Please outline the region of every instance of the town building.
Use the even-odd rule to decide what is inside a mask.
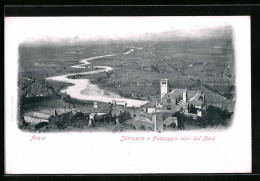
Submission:
[[[166,128],[172,124],[177,128],[178,126],[178,122],[177,117],[169,117],[164,120],[162,114],[154,114],[152,117],[152,121],[154,125],[154,132],[162,132],[167,129]]]
[[[112,113],[111,115],[112,109],[109,107],[99,107],[98,102],[93,102],[93,106],[86,107],[82,107],[74,109],[73,112],[80,112],[86,116],[89,122],[89,125],[92,125],[93,123],[93,121],[99,121],[103,122],[111,119]]]
[[[203,110],[205,106],[206,101],[205,100],[205,94],[200,90],[192,91],[187,89],[182,89],[176,88],[170,91],[168,83],[168,79],[162,79],[160,82],[160,88],[161,92],[160,96],[160,100],[158,100],[154,103],[147,106],[146,108],[146,112],[149,113],[165,113],[167,112],[172,113],[180,111],[188,115],[193,117],[202,116]]]
[[[44,122],[48,123],[52,120],[61,118],[62,117],[66,116],[70,114],[72,110],[68,108],[58,108],[56,109],[42,110],[35,112],[28,112],[23,115],[24,116],[24,120],[25,122],[30,124],[33,125],[40,124],[38,123]]]
[[[147,113],[155,113],[156,111],[156,107],[147,107],[146,110]]]
[[[191,91],[186,89],[179,89],[177,88],[170,91],[169,92],[168,79],[163,79],[160,81],[161,93],[161,99],[159,103],[158,101],[156,106],[157,108],[156,112],[166,112],[164,111],[175,112],[180,111],[186,113],[192,114],[196,114],[198,116],[202,116],[202,111],[203,107],[205,104],[205,96],[202,90]]]
[[[44,122],[48,123],[49,122],[52,115],[48,115],[43,113],[37,112],[27,112],[29,113],[25,113],[24,116],[24,121],[27,123],[29,123],[33,125],[40,124],[38,123]]]
[[[113,99],[112,104],[119,106],[127,107],[127,103],[124,101],[120,101],[114,100]],[[130,94],[130,96],[131,96],[131,95]]]
[[[150,113],[144,112],[140,112],[139,116],[138,118],[134,118],[133,123],[133,125],[137,128],[142,128],[145,130],[149,130],[160,133],[168,129],[167,127],[171,126],[170,130],[171,129],[178,129],[179,127],[177,117],[172,117],[172,114],[168,114],[157,112]]]

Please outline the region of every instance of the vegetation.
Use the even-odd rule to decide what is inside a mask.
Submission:
[[[210,85],[204,84],[204,85],[207,89],[219,94],[228,99],[232,100],[235,96],[235,86],[233,85]]]
[[[71,127],[78,128],[82,128],[86,126],[88,126],[88,118],[86,117],[81,113],[78,113],[74,115],[72,114],[67,114],[63,115],[56,119],[50,122],[50,126],[57,126],[58,130],[63,129]]]
[[[220,126],[229,126],[231,123],[231,116],[234,114],[223,108],[221,108],[210,105],[210,106],[207,107],[206,111],[202,117],[197,117],[197,120],[196,120],[199,127],[206,127],[211,126],[209,127]]]
[[[69,75],[68,78],[73,79],[77,79],[83,76],[81,74],[77,74],[75,75]]]
[[[177,112],[172,115],[173,117],[177,117],[179,127],[184,127],[189,124],[195,125],[201,128],[211,127],[224,126],[226,127],[230,125],[231,123],[231,118],[233,114],[234,113],[230,112],[226,109],[217,107],[211,105],[209,106],[208,106],[202,117],[198,117],[195,119],[194,119],[190,116],[188,116],[183,113]]]
[[[119,123],[121,123],[121,124],[126,122],[128,120],[132,118],[130,113],[127,111],[122,112],[121,115],[120,113],[118,117],[119,119]]]
[[[185,129],[185,125],[188,124],[193,123],[194,120],[193,119],[191,116],[187,116],[182,113],[178,112],[175,113],[171,116],[173,117],[177,117],[178,123],[178,129]]]
[[[232,114],[233,99],[235,95],[234,74],[234,58],[231,31],[227,28],[223,33],[215,33],[215,37],[193,40],[189,39],[177,40],[165,40],[158,37],[158,41],[155,44],[151,41],[108,42],[99,44],[97,43],[63,46],[42,45],[40,46],[21,44],[19,48],[19,81],[18,79],[19,93],[20,115],[26,112],[58,107],[62,108],[67,107],[73,108],[93,104],[89,101],[81,101],[74,99],[67,95],[59,92],[70,84],[68,84],[44,79],[48,77],[73,73],[77,74],[68,77],[74,79],[90,79],[90,81],[105,90],[117,93],[124,97],[145,100],[153,101],[159,97],[160,91],[159,80],[165,78],[169,79],[169,83],[170,89],[177,88],[202,89],[206,96],[206,101],[208,105],[224,106],[231,107],[228,112],[226,109],[209,106],[207,112],[196,120],[179,113],[174,114],[180,121],[180,128],[184,129],[184,125],[192,123],[200,127],[214,126],[219,125],[228,125]],[[79,64],[80,60],[91,57],[103,55],[116,54],[116,56],[97,59],[91,61],[91,66],[79,69],[76,69],[70,66]],[[99,65],[112,67],[113,71],[89,75],[81,75],[80,72],[85,72],[94,70],[93,66],[101,66]],[[74,122],[56,122],[52,126],[63,129],[74,124]],[[124,124],[131,116],[129,112],[123,112],[119,117],[120,123]],[[76,121],[81,128],[86,124],[83,117],[79,116]],[[135,50],[128,54],[123,54],[131,49]]]
[[[152,70],[156,72],[160,72],[158,64],[154,65],[152,63],[151,68]]]

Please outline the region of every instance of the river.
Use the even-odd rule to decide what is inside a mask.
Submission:
[[[81,100],[86,100],[103,102],[110,103],[114,101],[123,101],[127,103],[127,107],[139,107],[149,102],[140,100],[125,98],[120,96],[120,95],[107,91],[103,90],[96,85],[92,84],[89,80],[90,79],[71,79],[67,77],[73,75],[79,74],[77,75],[85,75],[96,74],[102,72],[106,72],[111,71],[114,69],[112,67],[106,66],[93,66],[93,68],[98,68],[98,70],[91,71],[87,72],[68,74],[46,78],[46,80],[51,80],[61,82],[70,83],[74,85],[70,86],[60,91],[63,93],[65,93],[73,98]],[[73,68],[85,68],[85,65],[89,65],[92,64],[88,61],[91,60],[107,57],[111,57],[116,56],[116,54],[112,54],[110,55],[96,56],[78,61],[82,64],[71,66]],[[128,53],[132,52],[131,50],[125,53]]]

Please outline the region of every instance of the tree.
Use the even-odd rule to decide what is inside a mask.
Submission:
[[[199,90],[201,87],[201,81],[198,79],[197,78],[196,85]]]
[[[119,118],[119,122],[122,123],[126,122],[126,120],[128,120],[132,118],[130,113],[127,111],[123,111],[125,112],[120,113],[118,117]]]
[[[97,81],[98,79],[98,82],[100,82],[104,79],[102,77],[98,77]]]
[[[145,126],[143,125],[142,124],[139,128],[139,129],[144,130],[146,130]]]
[[[159,72],[159,68],[158,64],[154,65],[152,63],[151,68],[152,70],[156,72]]]
[[[106,72],[106,74],[107,78],[111,78],[110,77],[113,73],[113,71],[109,71],[111,72]]]
[[[184,123],[185,124],[186,123],[190,123],[194,120],[193,119],[191,116],[187,116],[182,113],[178,112],[176,112],[171,116],[173,117],[177,117],[178,123],[178,129],[185,129]]]
[[[230,124],[230,118],[232,117],[233,113],[228,111],[227,109],[223,108],[221,108],[210,105],[210,106],[207,107],[207,110],[202,117],[197,117],[198,126],[202,127],[213,126],[218,126],[220,125],[225,126],[229,126]]]

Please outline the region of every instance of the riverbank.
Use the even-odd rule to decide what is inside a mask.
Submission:
[[[97,70],[87,72],[83,72],[74,74],[67,74],[59,76],[51,77],[50,77],[45,80],[53,80],[59,82],[72,83],[70,84],[74,84],[60,91],[72,97],[73,98],[81,100],[86,100],[104,102],[110,103],[114,101],[123,101],[127,103],[127,107],[139,107],[148,103],[148,101],[144,101],[126,98],[122,97],[119,95],[112,92],[110,92],[106,91],[91,83],[89,79],[71,79],[67,77],[69,76],[82,75],[88,75],[111,71],[113,70],[113,68],[108,66],[93,66],[93,68],[97,68]],[[83,64],[75,65],[74,65],[70,67],[81,69],[81,68],[85,68],[86,65],[92,64],[88,61],[91,60],[98,59],[108,57],[113,57],[117,55],[113,54],[111,55],[97,56],[86,59],[79,61],[79,62]]]

